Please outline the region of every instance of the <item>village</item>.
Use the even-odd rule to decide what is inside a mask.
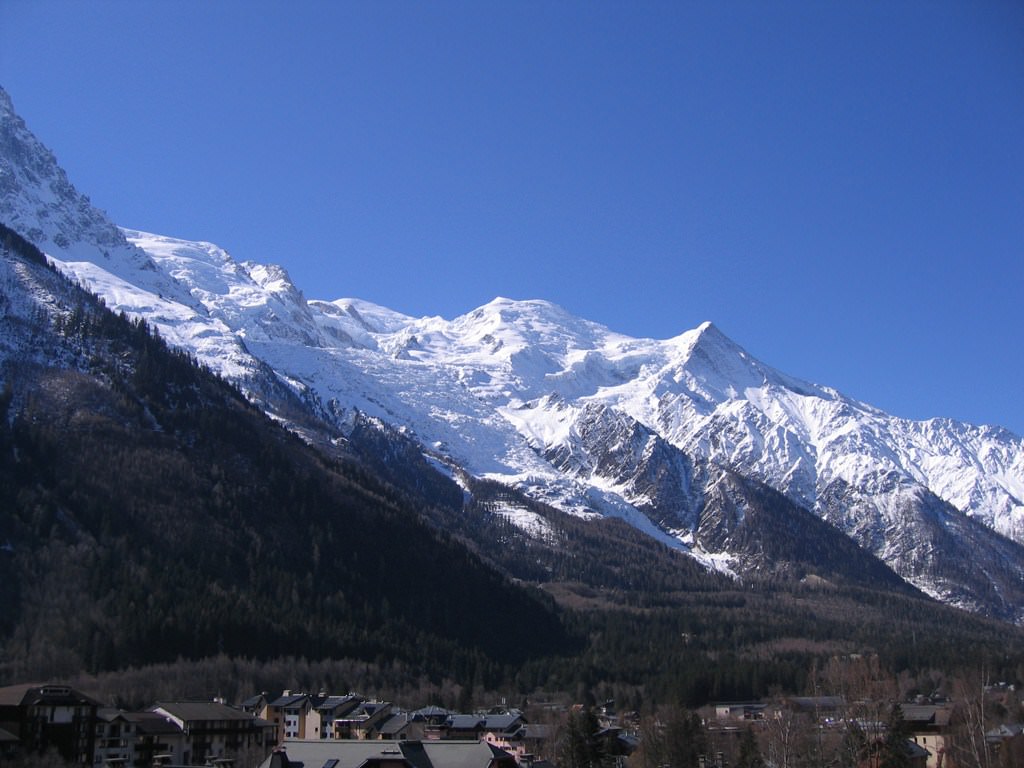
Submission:
[[[612,700],[598,706],[544,704],[532,707],[529,718],[522,709],[501,705],[465,714],[430,704],[414,711],[354,693],[263,692],[233,705],[219,699],[158,702],[139,712],[109,707],[67,684],[0,687],[0,766],[90,766],[94,768],[176,768],[187,766],[222,768],[594,768],[600,766],[651,768],[693,765],[697,768],[793,768],[804,766],[951,768],[974,765],[1013,766],[1024,764],[1024,724],[985,722],[985,707],[974,711],[969,702],[915,700],[901,703],[846,700],[836,695],[790,697],[770,702],[722,702],[702,708],[699,712],[651,718],[616,710]],[[988,708],[1000,701],[1020,705],[1012,686],[992,686],[986,691]]]

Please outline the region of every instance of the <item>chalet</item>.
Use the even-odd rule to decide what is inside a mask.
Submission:
[[[539,745],[549,734],[549,729],[542,727],[533,728],[526,721],[520,712],[514,710],[506,713],[486,715],[479,729],[479,737],[488,743],[512,754],[519,764],[532,763],[536,757]]]
[[[426,737],[427,725],[426,721],[417,717],[415,713],[405,712],[393,713],[377,730],[376,735],[377,740],[422,740]]]
[[[416,722],[422,725],[423,731],[423,738],[434,740],[444,738],[446,731],[446,725],[449,717],[455,713],[447,709],[436,706],[429,706],[413,711],[413,717]]]
[[[286,690],[280,696],[272,697],[262,694],[246,699],[241,706],[241,710],[258,715],[275,726],[275,734],[272,743],[282,743],[286,740],[318,739],[323,740],[381,738],[380,727],[393,716],[393,707],[389,702],[369,701],[357,694],[333,695],[322,693],[314,695]],[[398,727],[398,721],[394,721],[391,728]]]
[[[526,723],[521,713],[515,710],[507,712],[485,715],[481,731],[482,738],[490,735],[496,738],[517,733]]]
[[[390,717],[393,712],[393,707],[390,702],[370,701],[361,701],[357,707],[350,712],[334,720],[333,727],[334,734],[332,739],[337,740],[349,739],[360,740],[374,739],[377,731]]]
[[[366,700],[362,697],[352,693],[341,696],[330,696],[318,697],[314,704],[313,710],[317,721],[313,726],[309,738],[329,739],[338,738],[337,734],[336,723],[342,720],[352,713]]]
[[[48,684],[43,686],[25,685],[0,688],[0,728],[17,737],[21,749],[24,753],[44,751],[54,747],[68,763],[92,765],[95,734],[95,722],[98,702],[64,684]]]
[[[948,704],[901,704],[904,723],[908,726],[911,736],[911,740],[929,753],[926,762],[926,768],[937,768],[949,762],[944,759],[947,748],[947,739],[953,708]]]
[[[485,726],[486,719],[484,715],[474,714],[452,714],[447,719],[445,725],[445,734],[444,738],[449,739],[474,741],[480,738]]]
[[[220,702],[163,702],[149,710],[168,719],[180,728],[185,738],[185,749],[181,756],[180,764],[200,764],[226,758],[244,751],[266,749],[274,740],[276,729],[274,724]]]
[[[126,712],[117,709],[99,708],[96,715],[95,740],[93,756],[93,764],[99,766],[132,766],[135,762],[136,726]]]
[[[552,740],[554,733],[552,726],[546,724],[526,723],[514,736],[509,739],[509,746],[513,748],[506,750],[514,753],[518,762],[522,765],[537,766],[542,760],[544,756],[551,756]],[[502,742],[498,741],[494,744],[500,747]]]
[[[910,740],[902,742],[902,764],[908,768],[925,768],[930,754],[928,750]],[[869,754],[860,764],[858,768],[879,768],[884,759],[880,756],[878,744],[874,749],[869,748]]]
[[[181,727],[166,716],[153,712],[131,712],[110,708],[102,708],[97,711],[93,764],[97,768],[118,768],[123,767],[150,768],[154,763],[181,764],[187,750],[185,736]]]
[[[275,725],[277,730],[276,739],[278,744],[286,739],[309,738],[313,737],[312,730],[307,722],[310,714],[313,710],[313,701],[310,695],[301,693],[294,694],[286,690],[277,698],[267,704],[264,718]]]
[[[456,714],[452,711],[435,705],[430,705],[414,711],[413,715],[418,719],[433,725],[443,724],[451,714]]]
[[[183,729],[174,720],[155,712],[141,712],[129,713],[129,717],[135,724],[135,767],[140,768],[147,768],[158,765],[176,765],[184,763],[184,754],[190,751]]]
[[[1016,766],[1024,764],[1024,724],[1017,723],[1003,724],[986,732],[986,741],[989,748],[994,754],[1000,765],[1011,765]]]
[[[270,702],[267,692],[262,692],[243,701],[239,706],[242,711],[247,712],[257,717],[267,719],[267,709]]]

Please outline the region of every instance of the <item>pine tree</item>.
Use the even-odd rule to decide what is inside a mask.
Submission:
[[[601,765],[603,751],[597,738],[598,726],[597,719],[591,708],[584,709],[570,713],[560,751],[559,765],[563,768],[597,768]]]
[[[887,727],[885,737],[881,744],[879,768],[910,768],[910,759],[906,749],[906,742],[910,735],[909,730],[903,716],[902,708],[898,703],[894,703],[887,719]]]
[[[765,764],[752,728],[745,728],[741,734],[739,744],[739,754],[737,759],[736,768],[764,768]]]

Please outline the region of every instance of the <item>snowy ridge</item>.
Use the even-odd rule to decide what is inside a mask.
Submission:
[[[549,302],[497,299],[456,319],[414,318],[357,300],[305,301],[281,270],[260,270],[253,265],[227,267],[230,278],[198,280],[203,271],[180,268],[181,251],[197,250],[231,266],[230,257],[209,245],[176,242],[176,256],[151,244],[165,239],[128,231],[129,240],[147,251],[156,264],[187,284],[212,317],[222,321],[247,352],[329,407],[340,421],[355,410],[408,430],[428,451],[476,475],[507,483],[570,513],[615,515],[716,568],[736,573],[737,565],[719,526],[713,542],[704,512],[713,494],[695,468],[722,466],[762,481],[834,524],[835,487],[842,486],[847,509],[859,509],[862,519],[836,525],[912,583],[949,602],[980,610],[980,600],[957,593],[958,576],[941,578],[914,554],[915,538],[896,546],[883,534],[898,525],[926,531],[931,523],[906,511],[929,506],[922,501],[893,515],[891,489],[877,478],[894,476],[950,506],[953,514],[973,518],[1018,542],[1022,541],[1024,443],[1006,430],[942,421],[916,422],[896,418],[830,389],[787,376],[756,360],[709,323],[669,340],[633,339],[573,316]],[[984,541],[976,546],[999,549],[998,543]],[[184,342],[200,356],[203,345]],[[1006,578],[1021,581],[1020,567]],[[187,325],[169,333],[177,340]]]
[[[188,304],[188,294],[150,261],[143,250],[129,244],[118,228],[83,195],[74,188],[52,153],[35,138],[14,111],[9,96],[0,87],[0,220],[50,255],[62,261],[90,262],[140,288]]]
[[[237,260],[217,245],[117,228],[73,188],[54,158],[27,130],[0,89],[0,219],[38,243],[61,269],[104,298],[109,307],[143,318],[167,339],[245,390],[276,414],[275,385],[298,397],[336,438],[357,412],[400,429],[440,463],[517,487],[536,499],[581,516],[614,515],[714,567],[741,575],[752,550],[737,543],[752,503],[733,475],[757,480],[846,534],[909,582],[946,601],[1020,621],[1024,610],[1024,439],[1005,430],[938,419],[919,422],[894,417],[824,386],[790,377],[757,360],[709,322],[668,340],[630,338],[543,301],[498,299],[455,319],[415,318],[359,299],[307,300],[281,267]],[[545,537],[544,523],[509,509],[497,511],[532,536]],[[988,582],[975,584],[949,563],[955,558],[964,569],[975,559]]]

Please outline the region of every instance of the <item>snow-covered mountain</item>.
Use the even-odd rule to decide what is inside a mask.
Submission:
[[[943,601],[1021,622],[1024,614],[1024,439],[1003,429],[939,420],[920,422],[894,417],[829,388],[790,377],[755,359],[709,323],[667,340],[629,338],[547,302],[500,299],[454,319],[412,317],[356,299],[307,300],[280,267],[237,260],[217,246],[117,228],[74,189],[50,152],[30,134],[0,89],[0,220],[35,242],[67,273],[104,298],[108,306],[145,319],[165,337],[238,385],[284,422],[296,424],[296,407],[322,425],[320,438],[342,441],[357,418],[372,417],[417,441],[440,469],[500,481],[572,514],[620,516],[669,545],[684,549],[710,566],[742,575],[767,565],[744,521],[753,509],[786,507],[788,517],[808,512],[832,525],[913,585]],[[522,534],[537,535],[536,520]]]

